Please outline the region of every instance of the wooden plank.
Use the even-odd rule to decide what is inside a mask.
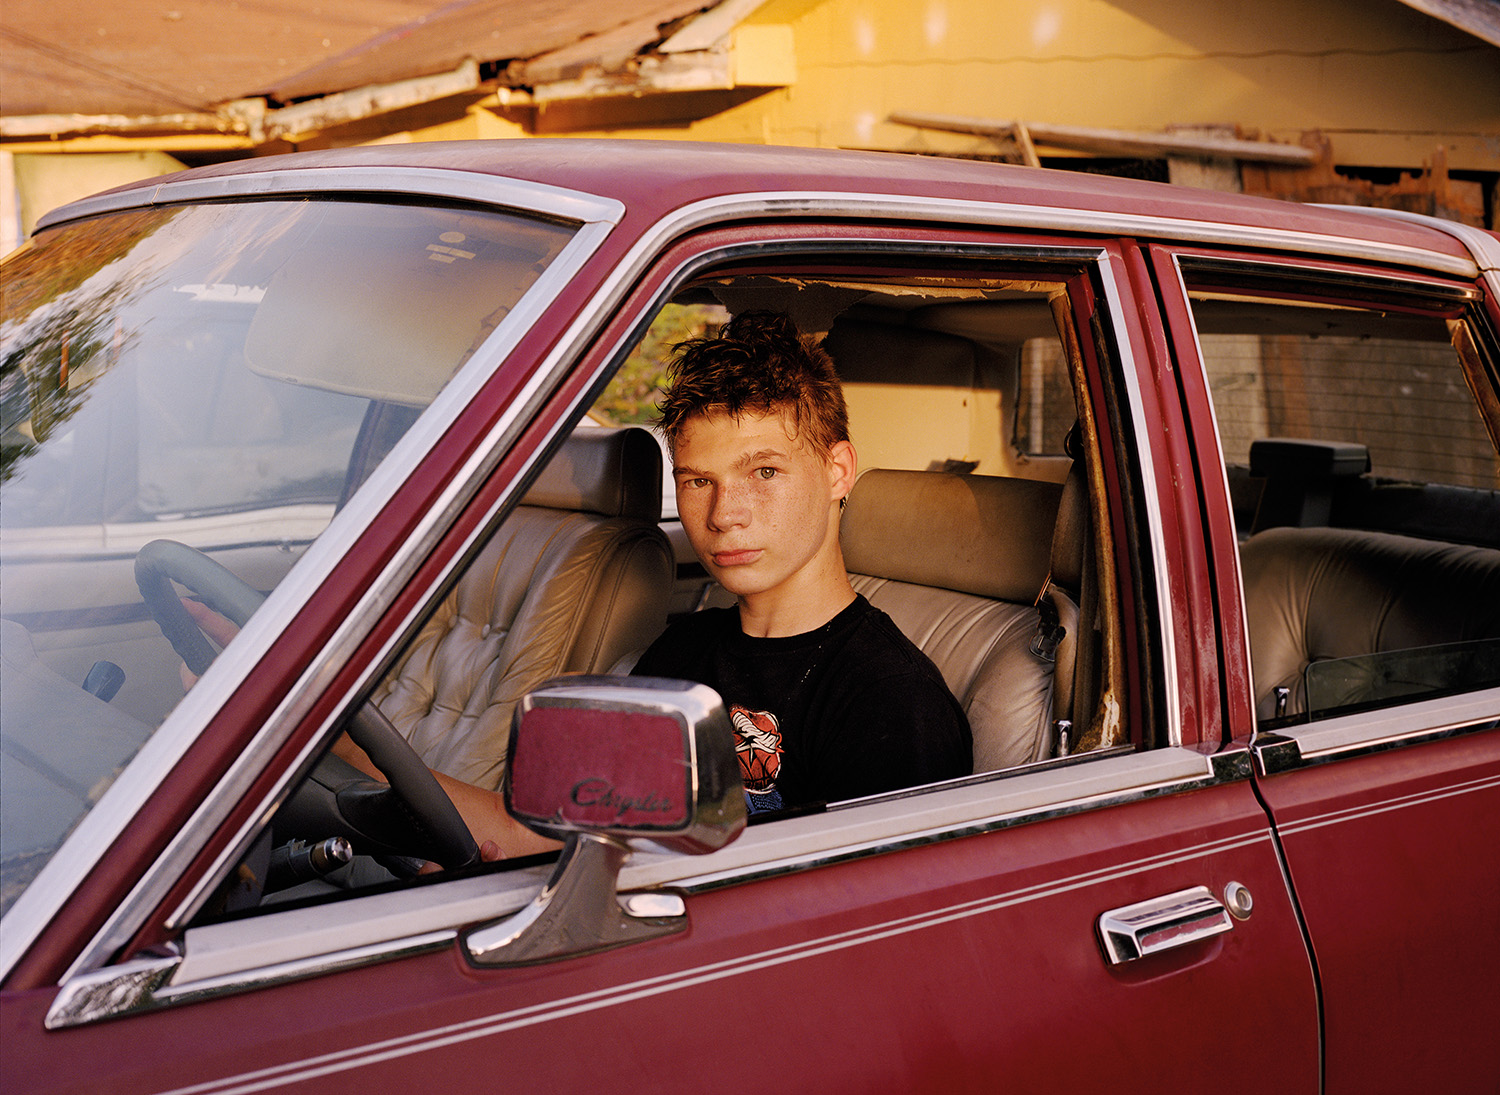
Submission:
[[[1026,122],[979,119],[947,115],[896,111],[889,116],[892,122],[915,127],[993,137],[1012,137],[1017,125],[1023,125],[1033,143],[1078,151],[1138,157],[1192,156],[1303,167],[1316,161],[1316,152],[1302,146],[1249,140],[1138,132]]]

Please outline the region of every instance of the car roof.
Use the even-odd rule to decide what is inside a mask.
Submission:
[[[528,138],[353,147],[240,160],[133,183],[109,193],[122,195],[181,179],[229,178],[292,169],[304,171],[337,168],[450,170],[527,181],[617,199],[627,208],[629,219],[655,221],[671,210],[705,200],[745,194],[838,194],[975,201],[1041,209],[1156,218],[1366,241],[1470,258],[1463,244],[1440,225],[1347,208],[1334,208],[1078,172],[920,155],[775,146],[614,139]],[[69,218],[65,207],[44,218],[43,225]]]

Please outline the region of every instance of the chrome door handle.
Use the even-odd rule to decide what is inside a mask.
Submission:
[[[1103,912],[1099,917],[1096,928],[1109,964],[1117,965],[1176,947],[1183,946],[1231,930],[1234,925],[1228,909],[1204,885]]]

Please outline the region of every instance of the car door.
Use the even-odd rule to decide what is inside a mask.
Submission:
[[[1180,351],[1204,364],[1182,370],[1205,423],[1216,413],[1232,491],[1246,469],[1264,485],[1259,504],[1239,507],[1241,573],[1225,592],[1235,611],[1243,595],[1254,681],[1255,752],[1258,790],[1270,810],[1317,964],[1324,1016],[1326,1090],[1491,1091],[1500,1069],[1493,941],[1500,932],[1500,872],[1495,871],[1500,803],[1500,618],[1495,399],[1496,346],[1493,284],[1437,271],[1448,259],[1434,255],[1428,269],[1395,272],[1308,260],[1250,260],[1159,250],[1155,268],[1176,305]],[[1353,447],[1355,466],[1329,470],[1328,454]],[[1318,317],[1309,329],[1293,316]],[[1283,676],[1288,657],[1299,676]]]
[[[857,221],[876,197],[819,208],[830,223],[761,223],[692,235],[633,272],[633,287],[410,586],[390,593],[390,611],[356,649],[327,656],[324,692],[295,737],[241,787],[214,855],[145,869],[187,872],[128,926],[128,945],[94,963],[66,960],[62,986],[33,982],[4,996],[8,1081],[39,1090],[95,1090],[103,1072],[119,1091],[367,1090],[370,1085],[461,1091],[565,1091],[648,1078],[660,1090],[772,1086],[811,1091],[1174,1090],[1317,1090],[1318,1022],[1311,966],[1244,744],[1223,746],[1212,594],[1201,567],[1203,518],[1162,330],[1128,247],[1108,239]],[[727,847],[700,857],[639,853],[620,873],[621,891],[672,891],[685,897],[687,930],[606,951],[511,967],[491,961],[472,934],[521,910],[553,870],[544,858],[213,918],[200,911],[349,703],[364,696],[419,612],[453,582],[453,570],[498,523],[538,465],[665,301],[689,288],[756,291],[806,287],[832,301],[873,296],[892,307],[925,293],[935,306],[1031,302],[1052,318],[1071,415],[1083,415],[1095,590],[1080,633],[1097,658],[1096,702],[1077,711],[1081,742],[1020,766],[754,825]],[[132,889],[124,878],[76,900]],[[160,794],[189,794],[179,778]],[[925,387],[920,371],[895,383]]]

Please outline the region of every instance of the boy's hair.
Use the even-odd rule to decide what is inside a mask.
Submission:
[[[668,370],[669,388],[659,407],[659,424],[674,449],[677,436],[687,419],[712,410],[736,417],[748,411],[761,414],[785,408],[791,417],[794,436],[801,436],[820,457],[826,458],[833,445],[849,439],[847,407],[830,355],[810,336],[801,335],[788,314],[766,311],[748,311],[734,317],[716,336],[691,339],[678,344]]]

